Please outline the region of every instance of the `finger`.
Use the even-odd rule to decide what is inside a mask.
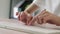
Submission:
[[[39,19],[37,16],[36,20],[38,24],[40,24]]]
[[[45,24],[46,23],[50,23],[51,22],[49,16],[45,16],[44,18],[43,16],[43,23]]]
[[[23,19],[26,17],[21,13],[23,12],[19,13],[19,17],[17,18],[21,18],[19,20],[23,22],[27,22],[25,20],[27,19]]]
[[[35,16],[41,16],[41,18],[43,14],[44,15],[46,11],[46,9],[44,10],[40,13],[37,15]]]
[[[35,16],[28,24],[29,25],[34,25],[34,24],[36,20]]]
[[[20,15],[18,15],[18,19],[20,22],[21,18]]]
[[[18,14],[18,12],[16,12],[16,17]]]
[[[46,13],[46,9],[44,9],[39,15],[39,16],[45,14]]]
[[[41,24],[46,23],[46,22],[48,18],[47,19],[48,15],[49,14],[43,14],[45,15],[41,15],[39,19],[40,23]]]
[[[19,21],[21,18],[21,12],[18,13],[19,17]]]
[[[39,16],[43,18],[51,16],[49,14],[45,13],[46,14]]]
[[[43,18],[43,24],[46,24],[47,22],[47,18]]]
[[[42,18],[40,16],[36,19],[38,19],[38,24],[42,24]]]
[[[19,12],[20,17],[21,19],[22,12]]]
[[[32,19],[34,17],[30,16],[27,18],[26,26],[27,24],[28,26],[28,24]]]

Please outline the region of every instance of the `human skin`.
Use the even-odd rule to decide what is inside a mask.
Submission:
[[[33,17],[30,15],[34,12],[36,12],[34,11],[38,9],[38,6],[33,3],[31,5],[26,8],[23,12],[19,12],[21,13],[17,15],[20,15],[18,17],[19,21],[21,21],[27,24],[29,23],[29,22]]]
[[[44,9],[41,13],[36,16],[30,21],[28,25],[34,24],[34,23],[36,20],[38,24],[43,24],[47,23],[54,24],[58,26],[60,26],[60,17],[53,14],[45,10]]]
[[[43,10],[40,15],[39,13],[37,16],[33,17],[31,15],[34,11],[38,9],[38,6],[33,3],[29,6],[28,7],[28,8],[23,11],[25,12],[21,12],[21,15],[20,13],[18,17],[19,21],[21,21],[28,25],[35,24],[32,22],[37,21],[37,23],[42,24],[47,22],[52,24],[59,25],[60,25],[60,17],[57,16],[47,11]]]

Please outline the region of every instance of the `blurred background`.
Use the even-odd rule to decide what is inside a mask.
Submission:
[[[25,10],[33,1],[34,0],[11,0],[10,12],[10,18],[17,18],[16,13],[16,12],[20,12]]]
[[[0,0],[0,18],[9,18],[10,6],[10,0]]]
[[[33,2],[33,0],[0,0],[0,18],[17,18],[17,16],[16,16],[16,12],[21,12],[21,11],[24,11]],[[47,8],[50,9],[51,8],[51,10],[54,10],[54,8],[56,8],[57,5],[55,5],[59,3],[59,1],[56,0],[48,0],[46,1],[46,4],[48,6]],[[55,13],[57,13],[57,10],[59,11],[58,9],[59,9],[60,7],[57,8],[57,10],[55,10],[56,12]],[[34,13],[34,15],[37,14],[39,12],[39,10],[37,12]],[[49,5],[49,4],[52,4],[52,5]],[[53,12],[53,11],[50,11]],[[60,5],[59,5],[60,6]],[[52,7],[51,6],[52,6]],[[59,13],[60,13],[60,12]]]
[[[34,1],[32,0],[0,0],[0,18],[17,18],[16,13],[16,12],[21,11],[19,12],[26,10],[24,9]]]

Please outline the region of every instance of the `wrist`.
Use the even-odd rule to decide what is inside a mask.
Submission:
[[[52,20],[54,24],[58,25],[56,26],[60,25],[60,21],[59,23],[60,19],[60,17],[59,17],[55,15],[53,18],[53,20]]]

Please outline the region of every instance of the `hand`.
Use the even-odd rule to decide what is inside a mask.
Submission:
[[[18,17],[19,21],[21,21],[25,23],[26,24],[30,23],[29,22],[33,17],[29,14],[26,12],[20,12],[19,14],[18,12]]]
[[[36,20],[38,24],[46,24],[44,23],[56,24],[57,23],[58,16],[55,15],[45,10],[44,9],[41,13],[36,16],[30,21],[28,25],[34,24],[35,22]],[[56,23],[55,22],[56,20]]]

